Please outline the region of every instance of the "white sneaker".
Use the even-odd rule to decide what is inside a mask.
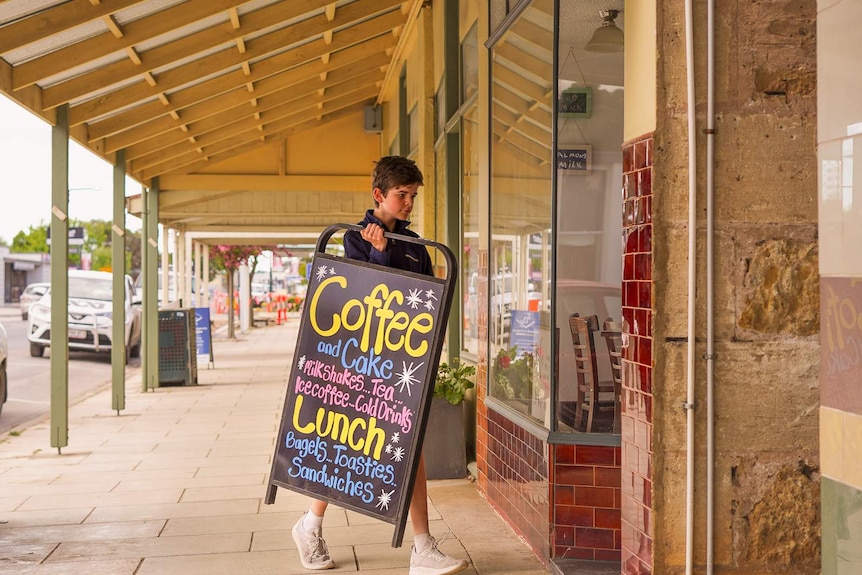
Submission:
[[[464,560],[456,559],[445,554],[438,549],[438,545],[445,539],[439,541],[431,536],[432,544],[427,548],[419,553],[414,545],[411,555],[409,575],[448,575],[460,572],[466,568],[467,564]]]
[[[302,566],[311,570],[320,570],[331,569],[335,567],[335,563],[330,557],[325,541],[322,536],[322,527],[306,531],[303,526],[303,521],[305,513],[292,528],[292,535],[297,548]]]

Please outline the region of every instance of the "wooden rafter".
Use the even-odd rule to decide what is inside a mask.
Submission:
[[[170,90],[227,70],[230,62],[235,65],[240,58],[233,49],[228,49],[166,71],[158,76],[159,89],[155,89],[140,82],[121,88],[103,96],[70,109],[70,124],[76,125],[140,102],[149,100],[158,93]],[[263,77],[317,58],[326,53],[344,48],[387,32],[399,21],[398,11],[385,14],[345,29],[336,34],[332,44],[327,46],[320,38],[261,62],[255,69],[255,73],[260,73]],[[240,71],[240,80],[237,85],[248,83],[248,78]]]
[[[169,106],[165,106],[155,101],[148,102],[96,122],[89,124],[90,142],[105,137],[105,150],[111,152],[166,132],[176,127],[179,122],[168,120],[166,112],[182,115],[182,122],[193,122],[227,109],[233,108],[253,99],[251,93],[237,75],[233,82],[222,76],[171,94]],[[260,97],[283,89],[329,70],[334,70],[344,67],[353,67],[366,62],[371,62],[375,65],[383,65],[389,61],[384,51],[393,45],[392,40],[382,36],[370,41],[347,48],[335,54],[328,67],[318,59],[269,76],[259,76],[253,71],[250,77],[255,83],[254,95]]]
[[[248,0],[190,0],[122,26],[122,35],[118,37],[110,30],[31,60],[16,67],[13,86],[16,90],[101,57],[106,53],[125,50],[141,43],[192,23],[199,19],[208,17],[224,11],[232,6],[239,5]]]

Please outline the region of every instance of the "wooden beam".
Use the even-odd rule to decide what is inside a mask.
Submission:
[[[494,84],[505,86],[515,93],[518,93],[533,101],[542,103],[549,113],[552,109],[552,103],[551,78],[547,78],[545,84],[538,84],[527,78],[514,72],[506,67],[499,66],[494,69]]]
[[[497,121],[493,121],[493,133],[503,142],[514,147],[521,152],[523,152],[533,157],[543,164],[549,163],[551,160],[550,140],[546,145],[540,145],[533,141],[516,132],[509,132],[507,126]]]
[[[494,120],[509,128],[509,130],[520,134],[524,137],[542,145],[547,145],[552,139],[552,132],[550,126],[541,126],[529,121],[524,121],[523,117],[502,106],[493,107]]]
[[[495,102],[508,108],[523,117],[549,130],[552,124],[552,113],[544,109],[532,106],[533,101],[526,101],[520,96],[501,86],[495,85],[492,90],[494,103]]]
[[[320,189],[321,176],[315,175],[287,175],[283,176],[263,175],[197,174],[187,174],[185,175],[167,175],[160,179],[160,192],[172,190],[205,190],[209,192],[236,191],[287,192],[300,192]],[[367,193],[368,181],[368,174],[343,176],[335,175],[328,175],[324,178],[326,183],[326,191],[353,192]]]
[[[317,75],[302,83],[293,85],[285,89],[257,99],[255,106],[250,105],[246,96],[244,105],[228,107],[214,113],[209,114],[193,122],[190,117],[184,114],[183,120],[189,132],[183,133],[176,129],[125,147],[127,160],[132,160],[179,142],[191,136],[196,137],[211,131],[219,129],[264,111],[282,108],[302,109],[306,98],[314,95],[320,87],[333,88],[327,99],[374,84],[382,79],[381,65],[374,69],[358,71],[350,74],[331,74],[326,82],[321,83]]]
[[[219,13],[235,5],[241,4],[248,0],[191,0],[159,11],[134,21],[128,22],[122,26],[122,36],[118,37],[110,30],[17,65],[14,84],[17,89],[33,84],[69,69],[80,66],[111,53],[125,50],[150,39]]]
[[[315,59],[328,52],[347,48],[381,35],[391,23],[376,21],[368,25],[362,24],[350,35],[340,33],[336,35],[335,46],[326,46],[319,40],[310,43],[260,61],[256,63],[251,76],[245,76],[241,70],[230,71],[173,93],[171,98],[176,110],[240,86],[244,86],[250,81],[256,81]],[[138,84],[119,89],[109,94],[72,107],[69,114],[70,125],[77,125],[101,116],[106,116],[120,109],[133,105],[137,102],[149,102],[158,92]]]
[[[541,59],[527,53],[513,45],[505,44],[494,48],[495,57],[507,60],[514,66],[523,70],[537,78],[544,79],[549,79],[553,77],[552,56],[552,52],[548,50],[547,55],[547,59]]]
[[[190,173],[207,166],[236,156],[258,148],[262,145],[259,134],[248,135],[248,133],[233,139],[227,140],[227,144],[222,143],[219,147],[213,147],[209,156],[205,157],[198,155],[194,157],[170,158],[158,166],[134,172],[137,176],[146,180],[165,174]],[[319,117],[316,116],[300,123],[271,130],[265,130],[263,144],[278,140],[349,116],[359,116],[362,112],[354,108],[345,108],[326,113]]]
[[[388,58],[380,49],[385,43],[391,43],[384,35],[377,39],[342,50],[332,60],[329,67],[316,60],[259,80],[253,95],[242,85],[226,92],[206,97],[202,94],[187,98],[187,91],[174,92],[171,96],[171,103],[165,107],[156,102],[150,102],[88,125],[89,137],[93,140],[108,136],[105,143],[106,149],[117,150],[159,135],[177,127],[181,123],[194,122],[249,102],[256,97],[263,97],[297,84],[306,79],[317,76],[323,71],[330,70],[338,77],[354,77],[354,71],[361,74],[388,64]],[[181,111],[182,122],[172,121],[164,115],[166,110],[170,112]]]
[[[329,112],[355,105],[375,96],[377,87],[372,86],[362,88],[337,97],[310,98],[302,102],[302,108],[297,104],[289,103],[276,109],[263,113],[260,121],[253,118],[242,119],[218,130],[206,133],[197,138],[196,144],[181,142],[158,152],[133,161],[129,164],[136,170],[153,166],[173,157],[192,157],[209,156],[214,152],[229,148],[249,139],[259,138],[267,133],[290,127]],[[203,153],[197,152],[198,148],[204,148]]]
[[[98,20],[104,16],[112,14],[124,8],[145,1],[143,0],[104,0],[99,6],[94,6],[87,0],[70,0],[39,11],[3,26],[0,36],[0,53],[4,53],[62,32],[92,20]]]
[[[402,20],[397,10],[359,24],[372,8],[379,11],[379,4],[393,3],[397,0],[357,0],[339,11],[335,22],[329,23],[322,14],[247,41],[247,52],[241,55],[232,46],[168,69],[158,74],[157,80],[161,90],[168,90],[239,65],[246,60],[261,58],[284,47],[287,38],[313,38],[334,27],[349,26],[337,34],[348,38],[356,28],[380,26],[387,30],[397,25]],[[237,31],[225,26],[210,28],[148,51],[140,56],[144,64],[143,69],[124,60],[113,63],[46,88],[43,95],[43,105],[48,108],[67,103],[91,93],[97,88],[132,78],[140,74],[144,70],[151,71],[191,57],[215,46],[231,42],[251,28],[252,14],[244,16],[243,32]],[[280,2],[269,7],[284,10],[296,2]],[[138,84],[111,93],[128,93]],[[259,26],[272,26],[273,21],[269,20]],[[146,98],[144,94],[125,104]]]

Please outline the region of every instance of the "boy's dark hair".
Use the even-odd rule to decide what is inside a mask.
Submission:
[[[423,176],[420,170],[414,161],[401,156],[384,156],[375,162],[376,166],[372,173],[372,189],[379,188],[385,196],[390,189],[400,186],[417,184],[424,185]]]

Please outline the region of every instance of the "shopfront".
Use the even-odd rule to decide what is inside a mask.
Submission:
[[[492,504],[548,563],[570,560],[621,561],[621,430],[620,345],[625,344],[621,289],[623,258],[623,100],[622,1],[614,15],[620,42],[586,49],[595,30],[603,24],[600,13],[580,3],[492,1],[487,16],[475,3],[450,0],[434,13],[435,70],[443,70],[435,80],[435,185],[441,190],[435,232],[461,253],[458,335],[449,334],[450,356],[459,348],[461,358],[479,367],[475,409],[475,453],[477,478]]]

